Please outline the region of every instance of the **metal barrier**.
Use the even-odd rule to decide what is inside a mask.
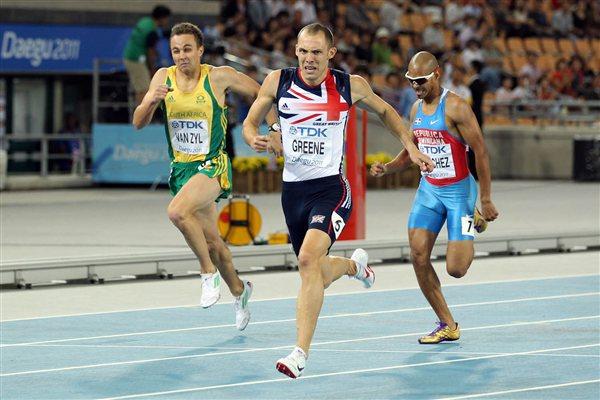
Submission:
[[[8,164],[7,175],[15,175],[21,173],[36,173],[43,177],[49,176],[51,163],[55,161],[59,163],[63,161],[68,164],[68,169],[57,171],[61,173],[68,173],[82,177],[91,171],[90,147],[91,139],[91,134],[10,134],[3,137],[6,143]]]
[[[518,122],[518,118],[532,118],[553,123],[563,124],[566,123],[576,123],[591,124],[600,123],[600,101],[596,100],[586,100],[563,99],[559,100],[525,100],[503,101],[492,101],[487,104],[493,113],[507,116],[514,123]]]
[[[104,256],[30,260],[6,262],[0,264],[0,284],[28,288],[40,284],[66,283],[70,281],[87,281],[91,283],[101,283],[112,280],[133,279],[140,277],[169,278],[199,273],[197,257],[189,250],[181,251],[114,256]],[[570,234],[505,236],[492,238],[478,239],[476,243],[476,257],[495,255],[518,255],[536,253],[543,251],[557,251],[561,252],[600,248],[600,232],[584,232]],[[292,269],[296,267],[297,261],[290,245],[253,246],[231,247],[234,263],[239,272],[262,271],[285,268]],[[410,258],[410,250],[408,241],[390,240],[337,241],[331,249],[331,255],[349,257],[356,247],[361,247],[368,251],[373,263],[395,261],[408,262]],[[440,241],[434,246],[432,258],[444,257],[446,250],[446,242]]]

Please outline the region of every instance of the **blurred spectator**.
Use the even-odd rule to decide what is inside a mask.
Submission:
[[[586,69],[584,60],[580,56],[576,55],[570,61],[569,66],[571,71],[572,81],[571,86],[574,96],[579,97],[583,95],[586,84],[587,79],[591,80],[591,76]]]
[[[247,11],[247,22],[249,25],[249,30],[256,30],[260,32],[264,30],[266,26],[270,16],[270,12],[267,7],[265,0],[253,0],[246,3]]]
[[[317,13],[315,5],[313,0],[298,0],[294,3],[293,8],[294,12],[299,11],[301,12],[302,16],[301,20],[303,25],[307,25],[316,21],[317,19]]]
[[[350,0],[346,7],[346,22],[348,26],[353,29],[360,30],[366,30],[371,33],[375,32],[376,24],[372,20],[369,14],[365,4],[360,0]]]
[[[431,24],[426,27],[423,33],[423,43],[426,49],[433,54],[436,58],[440,58],[443,54],[445,42],[444,33],[441,21],[438,17],[432,17]]]
[[[458,35],[458,39],[460,44],[462,48],[466,47],[467,43],[472,39],[479,40],[483,37],[479,29],[478,19],[473,16],[466,16],[465,23],[460,30]]]
[[[267,8],[270,12],[270,17],[276,17],[280,12],[285,11],[289,13],[288,4],[287,5],[287,0],[265,0],[267,7]]]
[[[159,40],[159,34],[158,29],[167,29],[171,13],[170,9],[164,6],[158,5],[153,10],[151,16],[144,17],[137,22],[126,44],[123,55],[125,68],[128,74],[130,82],[135,92],[136,104],[140,104],[149,87],[151,77],[157,69],[156,63],[158,58],[157,53],[156,46]]]
[[[583,94],[582,92],[584,98],[590,100],[600,100],[600,74],[596,74],[592,79],[592,81],[590,85],[586,85],[583,90]]]
[[[471,75],[468,87],[471,93],[472,99],[472,109],[481,128],[484,124],[483,111],[483,101],[484,95],[487,90],[486,83],[481,79],[480,74],[484,66],[482,62],[477,60],[473,60],[470,65],[470,71]]]
[[[543,11],[539,0],[528,0],[527,5],[527,18],[531,21],[532,25],[532,33],[539,36],[551,36],[552,30],[547,19],[546,15]]]
[[[520,76],[518,79],[518,84],[513,90],[513,98],[519,100],[530,100],[535,98],[535,94],[529,77],[525,76]]]
[[[462,52],[461,56],[464,66],[470,66],[473,61],[477,61],[482,62],[484,61],[484,55],[480,43],[476,40],[472,39],[467,42],[467,46]]]
[[[410,119],[410,112],[414,103],[418,99],[415,92],[407,79],[402,79],[400,83],[400,92],[401,94],[399,107],[398,111],[400,115],[404,118],[408,120]]]
[[[446,87],[449,90],[453,92],[466,101],[470,104],[472,104],[472,95],[470,90],[465,84],[465,72],[464,68],[460,67],[454,67],[451,73],[451,79],[449,83]]]
[[[486,90],[486,84],[481,79],[479,75],[483,68],[482,62],[478,60],[475,60],[470,63],[470,71],[471,75],[468,87],[471,93],[472,99],[472,106],[473,112],[483,133],[484,118],[483,113],[483,101]],[[478,181],[478,178],[475,161],[475,156],[472,150],[469,148],[468,155],[468,159],[469,169],[474,178]]]
[[[410,48],[406,50],[406,59],[404,64],[408,64],[409,61],[413,56],[424,48],[423,40],[421,35],[414,32],[411,36],[411,46]]]
[[[533,34],[532,25],[532,21],[530,21],[527,7],[526,0],[515,0],[512,11],[509,16],[509,20],[511,27],[513,31],[511,36],[529,37]]]
[[[360,40],[359,44],[355,47],[355,54],[358,59],[363,61],[369,65],[373,60],[373,55],[371,43],[372,43],[372,35],[367,33],[360,34]]]
[[[336,44],[338,51],[348,53],[355,53],[355,46],[358,40],[356,34],[351,30],[345,30],[341,36],[338,40]]]
[[[362,77],[370,84],[371,84],[372,80],[372,76],[370,72],[370,69],[365,65],[359,65],[354,69],[354,74],[358,75]]]
[[[527,76],[532,84],[536,84],[544,72],[538,67],[538,54],[531,52],[527,52],[527,61],[521,68],[518,72],[518,76]]]
[[[502,81],[502,86],[495,91],[495,100],[501,102],[510,102],[514,100],[513,85],[513,80],[509,77],[505,77]]]
[[[237,27],[241,25],[245,26],[247,22],[246,13],[246,0],[226,0],[223,4],[220,11],[220,22],[225,25],[223,36],[227,37],[232,36],[237,31]]]
[[[564,59],[560,59],[556,62],[554,70],[550,74],[549,78],[552,85],[555,90],[562,96],[573,97],[572,80],[572,72],[566,60]]]
[[[566,37],[570,35],[573,30],[574,26],[573,21],[573,15],[570,9],[570,3],[565,1],[561,5],[559,9],[554,11],[552,18],[552,27],[555,33],[559,37]]]
[[[400,114],[401,100],[401,84],[402,78],[398,72],[393,71],[386,74],[386,86],[385,91],[382,92],[382,98],[387,102]]]
[[[326,9],[326,8],[322,8],[317,10],[317,22],[318,22],[327,27],[331,30],[332,30],[333,32],[334,28],[329,10]]]
[[[458,31],[466,14],[465,13],[464,6],[466,2],[465,0],[460,0],[456,1],[446,0],[444,10],[445,8],[445,24],[448,29],[452,29],[454,31]]]
[[[503,55],[497,48],[490,37],[484,37],[482,50],[484,67],[481,73],[481,79],[486,83],[489,90],[493,92],[501,86],[501,82],[503,59]]]
[[[388,29],[384,27],[379,27],[375,35],[376,40],[372,46],[373,61],[375,64],[376,73],[381,73],[385,74],[389,72],[393,66],[391,58],[392,50],[389,45],[389,33]]]
[[[551,84],[548,77],[542,77],[537,86],[537,99],[546,101],[551,100],[558,100],[558,93]]]
[[[379,19],[380,25],[388,29],[392,34],[396,34],[406,27],[401,27],[401,17],[406,11],[410,3],[405,1],[397,0],[384,0],[379,10]]]

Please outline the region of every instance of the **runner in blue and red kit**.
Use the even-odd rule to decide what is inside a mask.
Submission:
[[[457,95],[440,86],[440,68],[435,57],[427,52],[419,52],[411,59],[406,76],[416,93],[418,98],[411,110],[411,127],[415,143],[421,152],[430,157],[436,166],[432,172],[424,172],[414,200],[408,223],[411,258],[420,287],[439,319],[437,327],[429,334],[419,339],[421,344],[432,344],[460,339],[460,331],[446,303],[438,277],[430,261],[432,249],[443,224],[447,221],[448,241],[446,260],[447,272],[454,277],[459,278],[465,275],[474,257],[473,241],[475,230],[484,231],[487,221],[496,220],[498,213],[491,199],[491,180],[488,155],[478,123],[468,103]],[[404,149],[395,159],[386,164],[376,163],[371,167],[371,173],[376,176],[407,168],[411,163]],[[470,146],[474,151],[480,188],[481,214],[475,207],[477,196],[477,185],[468,168],[467,151]]]

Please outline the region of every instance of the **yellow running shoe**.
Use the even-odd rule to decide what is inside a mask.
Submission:
[[[475,230],[479,233],[482,233],[487,229],[488,223],[483,217],[480,211],[476,208],[475,207],[474,216],[474,226]]]
[[[420,338],[419,341],[420,344],[435,344],[439,343],[443,341],[454,341],[460,339],[460,330],[457,322],[456,324],[456,328],[452,329],[446,324],[442,322],[437,322],[438,327],[429,334]]]

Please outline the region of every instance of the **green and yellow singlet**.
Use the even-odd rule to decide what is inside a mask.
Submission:
[[[161,106],[163,110],[165,119],[165,129],[168,145],[168,150],[171,161],[171,175],[169,181],[172,193],[176,194],[194,174],[201,173],[213,178],[218,176],[223,192],[221,197],[225,198],[231,190],[231,164],[224,150],[226,138],[227,120],[227,108],[219,104],[210,84],[209,73],[212,66],[205,64],[201,64],[200,77],[196,87],[190,92],[184,92],[178,88],[176,80],[176,65],[168,68],[165,84],[174,90],[168,93]]]
[[[192,92],[183,92],[177,87],[176,78],[176,66],[169,66],[166,79],[166,85],[175,89],[164,98],[165,126],[169,148],[169,154],[172,161],[177,162],[185,162],[202,161],[214,158],[224,151],[227,122],[227,109],[219,104],[213,93],[208,75],[212,66],[202,63],[199,82]]]

